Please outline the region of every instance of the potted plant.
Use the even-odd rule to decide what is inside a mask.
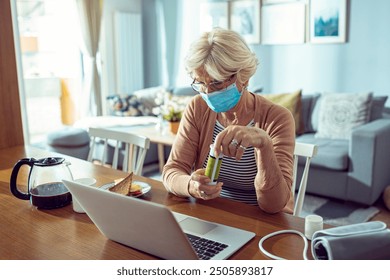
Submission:
[[[176,135],[182,115],[186,106],[190,101],[193,96],[176,96],[172,94],[172,93],[168,91],[163,90],[158,93],[155,102],[158,106],[153,109],[153,113],[159,116],[160,120],[159,129],[163,128],[162,127],[162,122],[165,121],[169,124],[170,131]]]
[[[179,126],[183,111],[184,108],[178,104],[169,100],[166,105],[165,103],[161,108],[162,112],[162,116],[164,120],[168,121],[170,127],[170,131],[175,134],[176,134]]]

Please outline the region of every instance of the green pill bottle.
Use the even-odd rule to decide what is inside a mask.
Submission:
[[[223,154],[222,153],[217,157],[215,156],[214,151],[214,144],[210,144],[210,150],[206,168],[205,173],[205,175],[209,177],[212,181],[208,184],[210,185],[216,185],[223,158]]]

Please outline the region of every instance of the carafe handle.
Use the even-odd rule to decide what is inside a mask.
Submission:
[[[30,192],[26,193],[19,191],[16,184],[17,180],[17,176],[20,169],[22,165],[26,164],[30,166],[32,168],[37,159],[32,158],[25,158],[18,161],[13,168],[11,175],[10,182],[10,189],[13,195],[19,199],[28,200],[30,199]],[[31,172],[30,168],[29,176],[30,177]],[[26,184],[29,184],[29,180],[30,178],[28,178],[28,183]]]

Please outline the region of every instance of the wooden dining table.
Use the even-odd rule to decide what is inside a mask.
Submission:
[[[88,215],[74,212],[71,204],[61,208],[46,210],[38,209],[27,200],[18,199],[10,191],[10,177],[15,163],[21,158],[42,158],[50,156],[61,156],[71,163],[70,167],[74,178],[92,177],[97,180],[96,187],[101,186],[126,176],[125,172],[94,164],[90,162],[32,147],[23,145],[0,150],[0,259],[17,260],[33,259],[38,260],[66,260],[135,259],[142,260],[157,259],[155,256],[139,251],[110,240],[103,235],[90,219]],[[141,176],[135,176],[135,180],[148,183],[151,187],[151,191],[139,198],[164,205],[173,211],[193,216],[198,218],[231,226],[254,232],[257,235],[242,248],[229,258],[237,260],[247,260],[268,259],[259,249],[258,244],[260,239],[264,236],[275,231],[286,229],[304,230],[304,219],[286,213],[268,214],[264,212],[258,207],[245,204],[222,198],[206,201],[189,198],[181,198],[171,194],[164,188],[162,182]],[[265,241],[264,247],[270,252],[288,259],[302,259],[303,241],[298,235],[281,235]],[[26,191],[29,167],[22,167],[18,176],[17,183],[19,188]]]

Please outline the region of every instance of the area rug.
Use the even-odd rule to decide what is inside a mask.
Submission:
[[[302,211],[300,216],[305,217],[310,214],[315,214],[323,217],[325,223],[336,226],[338,226],[359,223],[365,222],[369,220],[374,216],[380,211],[377,207],[371,206],[366,207],[356,203],[333,200],[306,194]]]

